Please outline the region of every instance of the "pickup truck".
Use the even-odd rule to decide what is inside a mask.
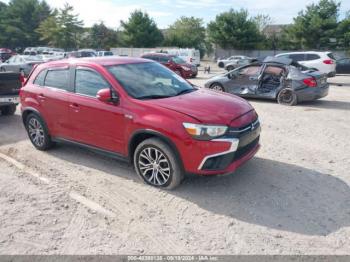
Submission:
[[[21,75],[20,73],[8,72],[1,72],[0,75],[0,109],[1,115],[12,115],[15,113],[17,105],[19,104],[19,91],[21,87]]]

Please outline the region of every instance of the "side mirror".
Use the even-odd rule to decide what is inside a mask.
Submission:
[[[118,102],[119,98],[114,92],[112,92],[110,88],[106,88],[99,90],[96,96],[99,101],[106,103],[112,102],[114,103]]]

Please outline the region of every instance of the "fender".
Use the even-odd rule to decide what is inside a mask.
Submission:
[[[150,129],[140,129],[136,131],[130,136],[130,138],[128,142],[128,157],[131,162],[133,161],[132,158],[132,152],[136,147],[133,150],[133,142],[138,135],[149,135],[160,138],[162,140],[168,144],[174,152],[176,156],[182,165],[182,160],[180,156],[180,154],[174,142],[169,138],[163,134],[161,132]]]

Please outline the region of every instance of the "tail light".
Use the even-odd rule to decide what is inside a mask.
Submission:
[[[21,83],[22,88],[27,80],[25,77],[24,71],[22,69],[20,73],[19,79]]]
[[[326,64],[331,65],[329,64],[334,64],[334,61],[330,59],[326,59],[328,60],[324,60],[323,63]]]
[[[317,82],[315,78],[311,77],[312,78],[307,78],[303,80],[303,82],[306,86],[311,87],[315,87],[317,86]]]

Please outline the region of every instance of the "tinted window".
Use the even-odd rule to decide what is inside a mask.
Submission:
[[[76,71],[75,88],[75,92],[77,93],[95,97],[96,96],[98,91],[102,89],[109,88],[109,85],[105,79],[98,73],[94,71],[87,69],[77,69]]]
[[[320,59],[320,56],[316,54],[306,54],[306,61],[315,60]]]
[[[293,60],[298,62],[299,61],[305,61],[305,57],[304,54],[291,54],[290,53],[289,58],[293,59]]]
[[[162,63],[167,63],[169,61],[169,57],[167,57],[161,56],[163,57],[159,57],[159,62]]]
[[[39,73],[34,81],[34,83],[35,85],[44,86],[44,82],[46,74],[46,72],[48,71],[44,70]]]
[[[67,69],[59,69],[55,70],[49,70],[47,73],[45,81],[45,86],[57,88],[65,90],[69,90],[69,70]]]
[[[328,53],[327,56],[333,60],[336,60],[335,55],[334,57],[333,53]]]

